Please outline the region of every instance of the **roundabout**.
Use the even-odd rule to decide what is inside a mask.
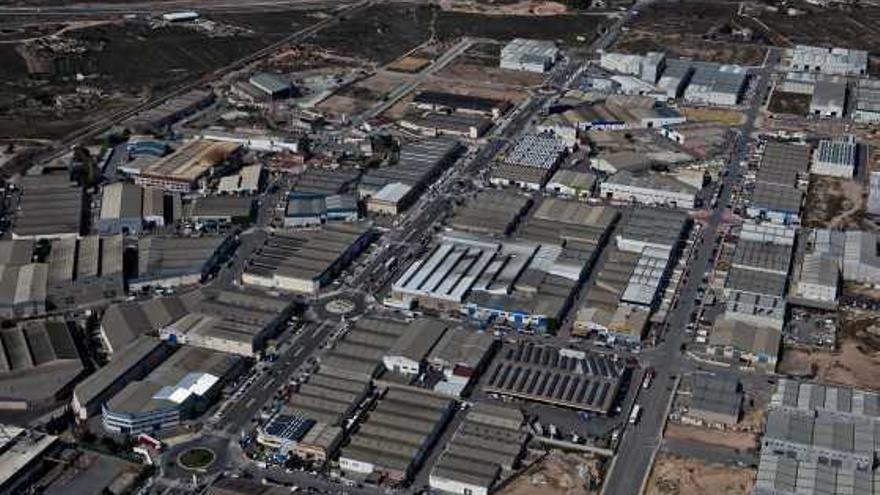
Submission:
[[[177,463],[184,469],[192,471],[204,471],[216,461],[216,455],[213,450],[202,447],[194,447],[179,454],[177,458]]]

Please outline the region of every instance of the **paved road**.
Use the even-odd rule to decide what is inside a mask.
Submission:
[[[755,74],[756,86],[759,92],[752,100],[744,123],[739,129],[733,144],[733,150],[725,168],[727,172],[722,181],[723,187],[716,205],[704,226],[702,240],[694,260],[689,266],[683,288],[680,293],[678,306],[671,311],[668,320],[668,331],[660,345],[643,355],[653,366],[656,372],[655,385],[641,394],[638,401],[643,410],[641,423],[626,431],[622,439],[614,465],[603,490],[603,495],[631,495],[640,493],[660,444],[666,421],[667,407],[674,392],[668,385],[682,372],[684,358],[680,349],[685,340],[684,329],[690,319],[697,290],[702,282],[703,275],[710,266],[710,259],[715,243],[715,238],[730,196],[731,187],[740,171],[740,163],[746,158],[750,145],[750,139],[763,97],[769,85],[769,75],[779,61],[779,53],[773,49],[766,65]]]
[[[735,464],[743,466],[756,466],[758,461],[757,456],[755,452],[750,452],[717,445],[712,445],[697,441],[674,439],[664,439],[662,447],[662,451],[670,454],[701,459],[711,463],[728,464]]]

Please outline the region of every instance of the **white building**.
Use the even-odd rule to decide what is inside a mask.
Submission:
[[[841,48],[828,48],[803,45],[799,45],[789,51],[791,69],[807,72],[817,72],[827,74],[850,75],[863,75],[867,73],[868,55],[866,51]]]
[[[696,68],[684,93],[684,97],[687,102],[714,105],[733,106],[738,104],[745,90],[748,77],[748,72],[744,67],[733,65],[699,64]]]
[[[880,123],[880,80],[861,79],[854,90],[853,99],[852,117],[855,121],[865,123]]]
[[[613,72],[623,74],[636,75],[640,74],[642,62],[644,57],[640,55],[611,52],[604,52],[601,56],[599,66],[604,69]]]
[[[553,41],[539,40],[516,38],[511,41],[502,49],[500,59],[500,67],[504,69],[543,73],[548,71],[559,57],[559,49]]]
[[[880,215],[880,172],[870,172],[870,183],[868,193],[867,206],[866,208],[868,213],[875,215]]]
[[[796,293],[799,297],[813,301],[832,303],[837,301],[840,277],[840,268],[838,259],[829,254],[807,253],[804,258],[796,286]]]
[[[876,233],[863,231],[847,231],[843,258],[843,274],[844,280],[853,281],[868,284],[880,284],[880,253],[878,253],[878,237]]]
[[[823,175],[844,178],[848,179],[853,177],[857,161],[858,144],[853,134],[831,140],[821,140],[814,154],[811,173],[819,175]]]
[[[662,205],[690,209],[695,208],[697,189],[687,184],[678,181],[672,178],[660,175],[650,175],[638,176],[626,171],[622,171],[611,177],[600,185],[600,193],[604,198],[620,201],[630,201],[647,205]]]

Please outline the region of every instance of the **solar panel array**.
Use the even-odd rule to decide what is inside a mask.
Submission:
[[[554,347],[538,345],[531,343],[520,343],[519,345],[506,348],[501,352],[501,358],[490,371],[484,390],[488,393],[495,393],[540,402],[545,402],[577,409],[606,413],[610,409],[619,390],[624,367],[603,355],[592,353],[571,353]]]

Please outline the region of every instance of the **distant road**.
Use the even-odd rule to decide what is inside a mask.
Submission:
[[[31,163],[45,162],[57,158],[67,152],[75,145],[99,135],[114,126],[139,113],[159,105],[171,98],[179,96],[217,80],[229,73],[240,69],[270,54],[289,43],[303,40],[308,38],[325,28],[377,2],[379,0],[363,0],[356,3],[346,5],[336,11],[333,15],[220,68],[196,80],[184,84],[157,97],[107,116],[95,122],[85,126],[56,142],[56,144],[33,158]],[[0,170],[0,175],[11,175],[21,171],[15,170]],[[0,9],[0,17],[6,14]]]

